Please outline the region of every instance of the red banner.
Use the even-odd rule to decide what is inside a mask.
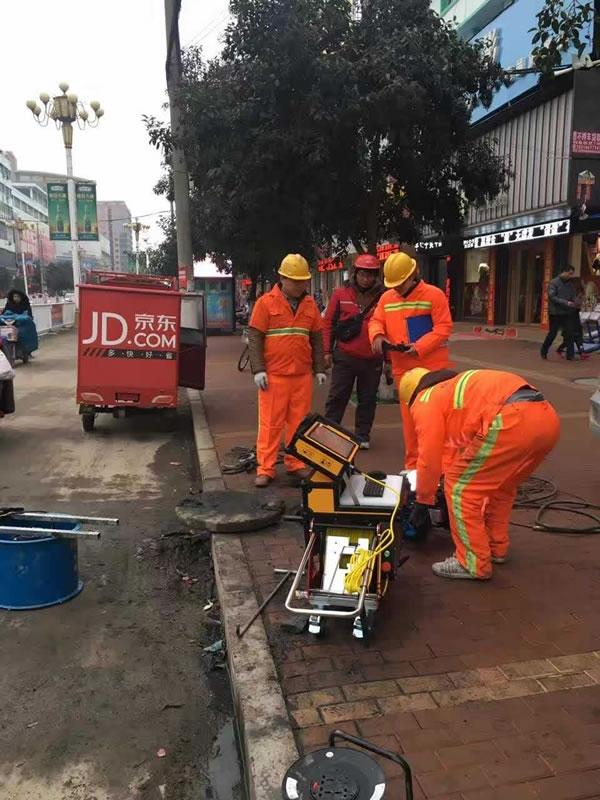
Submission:
[[[320,259],[317,263],[317,268],[319,272],[325,272],[343,270],[344,266],[342,259],[328,258],[324,259]]]
[[[378,245],[376,250],[377,256],[380,260],[384,260],[393,253],[398,252],[400,248],[399,244],[395,243],[385,243],[381,245]]]

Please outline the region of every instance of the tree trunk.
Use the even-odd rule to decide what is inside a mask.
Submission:
[[[367,236],[367,251],[374,256],[377,252],[379,209],[381,176],[380,175],[380,154],[381,138],[379,134],[374,137],[371,147],[370,159],[371,175],[371,189],[368,195],[367,202],[367,218],[366,222]]]
[[[369,197],[369,202],[367,210],[367,252],[373,255],[377,255],[378,233],[378,214],[377,203],[372,194]]]

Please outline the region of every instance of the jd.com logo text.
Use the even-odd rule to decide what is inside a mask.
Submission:
[[[91,335],[82,341],[83,345],[97,344],[108,347],[117,347],[123,343],[142,349],[146,348],[168,350],[177,350],[176,317],[164,315],[135,314],[135,331],[130,334],[127,320],[121,315],[114,312],[100,312],[94,311],[91,315]]]

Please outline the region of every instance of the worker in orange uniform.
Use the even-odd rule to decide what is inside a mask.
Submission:
[[[555,445],[559,436],[560,422],[555,410],[539,391],[519,375],[493,370],[470,370],[457,375],[445,370],[432,372],[420,367],[405,373],[400,382],[400,400],[409,408],[418,442],[416,489],[416,504],[411,514],[411,523],[419,528],[428,514],[428,506],[433,505],[442,472],[455,554],[444,561],[432,565],[433,572],[440,577],[460,579],[490,579],[493,565],[506,562],[509,546],[509,520],[519,484],[529,477]]]
[[[385,343],[405,346],[405,352],[391,351],[392,374],[398,382],[408,370],[419,366],[432,370],[446,369],[449,365],[448,340],[452,331],[452,320],[446,295],[438,288],[423,281],[420,276],[416,261],[403,251],[389,255],[384,264],[384,285],[389,290],[382,295],[369,324],[369,336],[373,352],[378,355],[383,355]],[[400,407],[403,425],[404,450],[405,469],[415,469],[417,459],[417,442],[408,408],[401,402]]]
[[[299,424],[311,408],[313,372],[320,386],[325,383],[326,378],[321,315],[315,302],[306,292],[311,278],[308,263],[301,254],[289,254],[282,260],[279,270],[280,282],[270,291],[257,299],[249,324],[249,346],[251,367],[258,390],[259,422],[257,444],[257,476],[254,484],[259,488],[267,487],[274,477],[278,454],[283,434],[287,445]],[[310,471],[300,461],[287,454],[283,459],[288,474],[297,479],[305,478]]]

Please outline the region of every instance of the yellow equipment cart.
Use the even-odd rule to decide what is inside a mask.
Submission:
[[[316,635],[322,634],[325,618],[350,619],[353,623],[353,637],[366,640],[373,627],[375,614],[397,567],[395,533],[400,531],[398,513],[407,502],[410,489],[408,474],[362,473],[353,465],[360,444],[349,431],[317,414],[311,414],[302,421],[287,450],[314,470],[302,486],[302,516],[306,547],[285,604],[290,612],[308,617],[308,631]],[[299,587],[305,575],[304,589]]]

